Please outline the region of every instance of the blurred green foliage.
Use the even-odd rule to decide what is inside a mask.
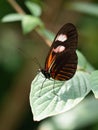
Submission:
[[[36,73],[37,68],[33,60],[34,57],[36,57],[41,65],[44,66],[44,60],[47,54],[48,48],[47,46],[41,37],[45,37],[52,40],[54,36],[48,29],[52,30],[57,30],[61,25],[65,23],[70,22],[74,23],[77,27],[79,34],[79,43],[78,47],[81,51],[86,57],[89,62],[94,68],[98,69],[98,57],[97,59],[98,51],[98,12],[98,0],[94,1],[94,0],[82,2],[81,3],[72,1],[73,0],[67,1],[61,1],[57,0],[56,2],[49,0],[45,1],[35,0],[16,0],[16,1],[24,11],[25,11],[26,15],[33,16],[35,20],[35,23],[29,19],[29,20],[24,19],[24,22],[26,22],[25,26],[22,26],[21,27],[20,21],[22,21],[22,15],[18,14],[15,16],[17,12],[11,5],[7,0],[0,0],[0,16],[1,22],[5,17],[5,21],[10,23],[1,23],[0,24],[0,81],[0,103],[1,115],[0,119],[1,121],[0,128],[7,128],[1,130],[21,130],[21,129],[25,130],[40,129],[42,130],[42,126],[38,128],[39,124],[38,122],[34,122],[32,118],[32,114],[29,105],[29,101],[25,101],[25,97],[29,97],[30,84]],[[78,125],[79,130],[81,129],[98,130],[98,119],[94,115],[96,115],[97,108],[96,101],[92,99],[87,98],[87,105],[91,100],[91,104],[94,104],[92,109],[95,113],[93,114],[93,121],[87,124],[81,126],[80,129]],[[6,109],[10,111],[11,102],[15,95],[17,100],[13,100],[13,107],[14,105],[18,106],[13,108],[16,110],[17,108],[18,113],[16,113],[17,117],[15,122],[10,125],[7,124],[7,120],[11,123],[11,115],[16,115],[13,111],[12,107],[11,113],[3,111]],[[58,130],[57,124],[57,120],[50,118],[49,117],[48,128],[46,129],[53,130]],[[23,98],[26,103],[21,102],[20,104],[14,104],[18,99],[18,102]],[[55,121],[56,128],[52,128],[52,120],[56,120]],[[23,35],[22,27],[26,33],[30,32],[26,35]],[[93,89],[96,93],[97,84],[96,83]],[[95,72],[95,78],[93,77],[96,82],[97,83],[97,75]],[[30,36],[31,29],[34,29],[32,33],[32,40]],[[22,106],[21,112],[19,114],[19,106]],[[11,19],[17,22],[10,22]],[[83,117],[78,116],[78,120]],[[43,120],[43,125],[45,128],[45,123]],[[23,50],[23,56],[20,50]],[[28,30],[28,26],[30,26],[29,32]],[[85,113],[84,117],[89,113]],[[90,119],[88,117],[85,122]],[[29,4],[34,1],[34,4]],[[86,107],[84,102],[84,106],[79,107]],[[72,128],[74,129],[78,127],[77,126]],[[71,116],[68,120],[70,121]],[[76,122],[78,121],[74,120],[76,124]],[[70,127],[70,122],[68,122]],[[13,14],[13,17],[10,15]],[[39,28],[35,27],[39,26]],[[93,95],[92,93],[89,95]],[[91,107],[92,105],[88,105]],[[15,120],[13,116],[13,120]],[[58,32],[54,31],[52,32]],[[23,94],[22,91],[20,91],[23,90]],[[62,119],[58,117],[59,119]],[[23,84],[23,89],[22,87]],[[75,117],[77,116],[72,116]],[[67,123],[67,118],[66,121]]]

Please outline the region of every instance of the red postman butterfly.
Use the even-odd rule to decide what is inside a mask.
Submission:
[[[77,56],[76,52],[78,39],[78,36],[76,28],[73,24],[69,23],[66,24],[60,29],[55,38],[52,45],[51,44],[50,50],[46,59],[45,64],[45,68],[43,69],[41,69],[41,71],[45,77],[46,78],[50,79],[52,77],[53,79],[62,81],[71,79],[74,75],[76,71],[77,67]]]

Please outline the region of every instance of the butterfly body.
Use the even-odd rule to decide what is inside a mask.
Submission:
[[[71,79],[75,73],[77,68],[77,56],[76,52],[78,39],[77,31],[74,25],[70,23],[69,23],[67,24],[66,24],[60,29],[55,38],[52,45],[51,44],[50,50],[46,59],[45,66],[45,68],[40,71],[44,74],[45,78],[51,79],[49,78],[52,77],[53,79],[62,81]]]
[[[49,72],[44,69],[41,69],[42,74],[46,77],[45,78],[51,79],[50,78],[51,76]]]

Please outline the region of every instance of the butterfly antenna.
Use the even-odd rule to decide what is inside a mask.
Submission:
[[[35,57],[31,59],[34,61],[35,61],[35,62],[41,70],[42,68],[37,58]]]
[[[28,57],[31,57],[32,60],[36,63],[36,65],[38,65],[39,68],[42,69],[41,65],[40,64],[38,60],[36,57],[33,58],[30,56],[30,54],[24,51],[23,51],[23,49],[20,48],[17,49],[22,53],[22,55],[26,56],[27,55]],[[25,54],[27,54],[25,55]]]

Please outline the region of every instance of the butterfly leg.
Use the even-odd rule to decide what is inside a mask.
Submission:
[[[58,95],[55,90],[55,81],[54,79],[53,88],[53,94],[57,96],[58,96]]]
[[[39,97],[41,97],[41,92],[45,81],[46,81],[46,77],[42,83],[39,94],[38,98]]]

